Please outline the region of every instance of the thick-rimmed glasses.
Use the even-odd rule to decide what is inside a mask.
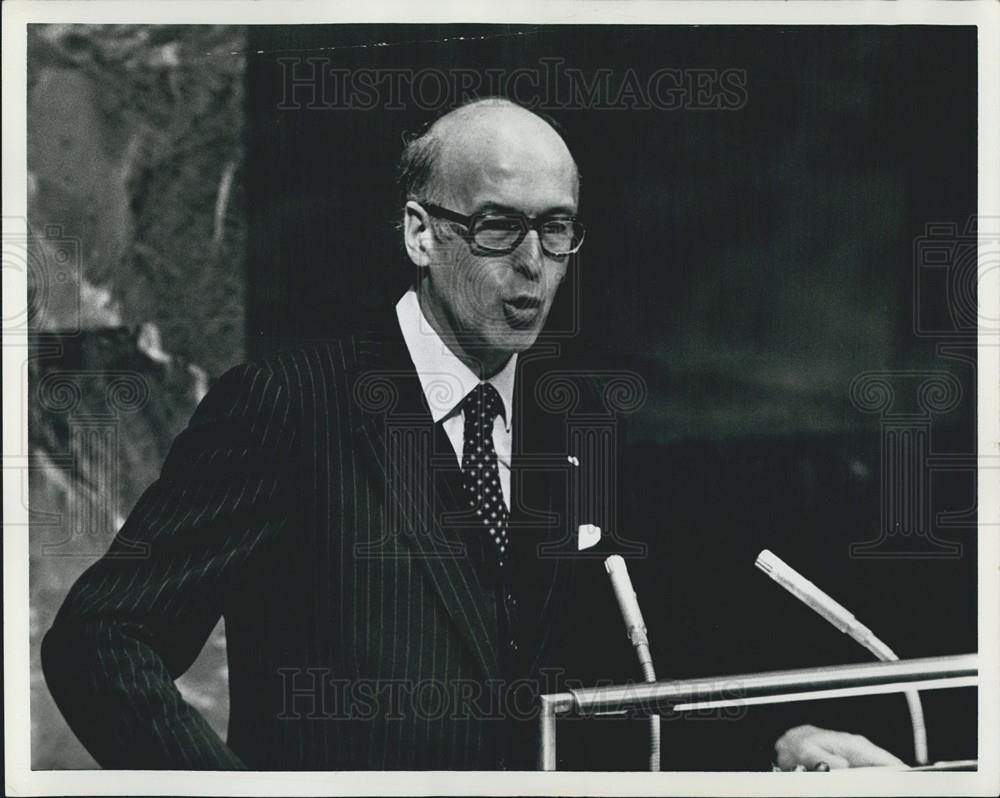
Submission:
[[[481,256],[499,256],[511,253],[518,247],[531,230],[536,230],[543,251],[551,257],[565,257],[578,251],[583,243],[585,227],[573,216],[550,216],[530,218],[523,214],[514,212],[481,212],[469,216],[429,203],[419,203],[432,215],[461,225],[466,228],[465,238],[474,254]]]

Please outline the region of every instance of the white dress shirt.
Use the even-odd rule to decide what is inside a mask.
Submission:
[[[396,314],[406,346],[415,368],[434,422],[441,423],[461,466],[463,451],[464,414],[460,407],[465,398],[480,382],[479,377],[450,350],[424,316],[415,290],[411,288],[396,304]],[[513,391],[517,356],[515,353],[500,372],[486,380],[499,392],[505,412],[495,418],[492,438],[497,453],[499,476],[504,497],[509,509],[511,488],[510,464]]]

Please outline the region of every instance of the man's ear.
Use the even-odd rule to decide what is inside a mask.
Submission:
[[[431,228],[429,215],[418,202],[409,200],[404,207],[404,243],[408,256],[417,267],[422,268],[429,265],[431,258],[430,252],[433,241],[433,232]]]

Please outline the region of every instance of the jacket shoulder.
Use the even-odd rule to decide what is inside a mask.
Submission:
[[[222,379],[231,373],[249,372],[258,374],[274,381],[296,396],[303,391],[357,373],[359,369],[359,354],[363,341],[359,336],[345,336],[288,348],[234,366]]]

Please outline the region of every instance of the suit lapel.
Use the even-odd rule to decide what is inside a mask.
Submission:
[[[458,469],[454,453],[437,445],[438,434],[424,399],[420,384],[397,326],[390,326],[385,335],[366,339],[359,345],[357,382],[354,393],[361,413],[354,430],[356,443],[385,497],[387,534],[395,536],[411,549],[411,558],[417,560],[425,570],[447,612],[488,677],[497,677],[500,670],[495,640],[497,625],[496,607],[491,592],[486,590],[467,551],[461,525],[452,522],[464,507],[447,472]],[[383,400],[367,403],[362,397],[374,394]]]
[[[538,370],[551,362],[552,352],[539,347],[519,357],[514,406],[515,425],[520,425],[520,431],[515,430],[512,464],[513,484],[521,488],[512,511],[515,534],[521,537],[521,567],[526,588],[537,592],[536,607],[540,607],[537,619],[528,619],[536,625],[536,644],[528,673],[536,673],[555,626],[572,578],[574,561],[566,547],[567,525],[571,523],[567,498],[569,475],[566,471],[565,438],[565,420],[562,415],[546,413],[539,407],[534,390]]]

